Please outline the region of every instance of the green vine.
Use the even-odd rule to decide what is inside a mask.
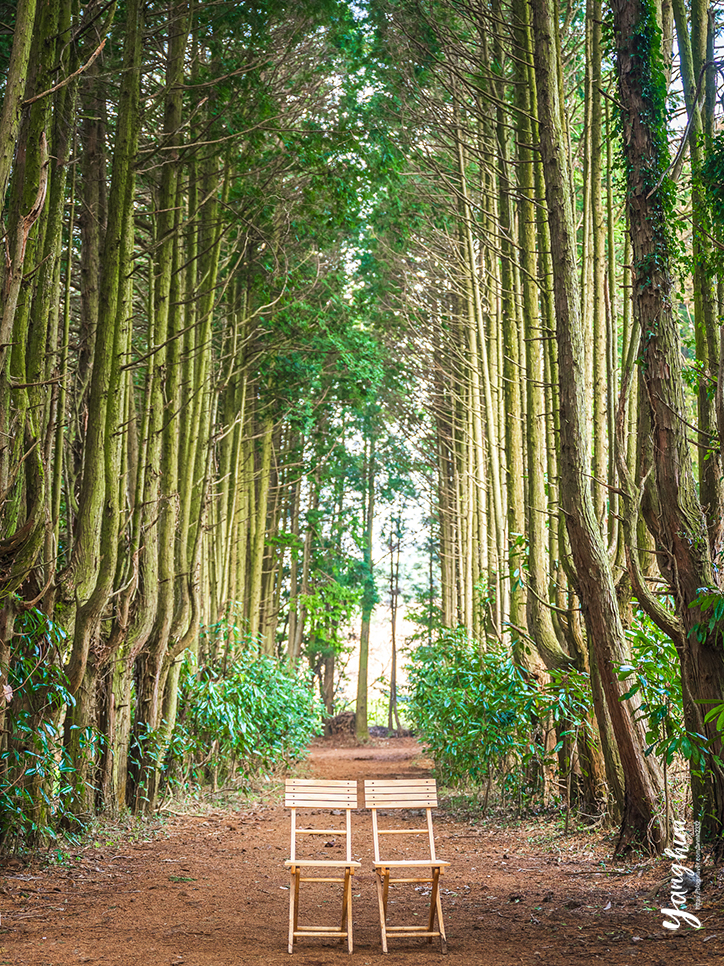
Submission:
[[[724,237],[724,134],[718,134],[709,142],[700,170],[700,175],[706,194],[712,226],[718,240]],[[724,260],[724,250],[718,248],[712,261],[716,263],[713,267],[721,270]]]
[[[650,145],[650,153],[636,172],[632,172],[631,163],[625,154],[620,134],[624,129],[620,106],[614,113],[623,166],[631,192],[652,198],[649,220],[654,241],[653,251],[635,263],[635,278],[640,292],[658,285],[662,274],[669,272],[676,260],[679,247],[677,240],[676,185],[667,174],[670,165],[666,74],[662,51],[662,34],[658,22],[655,0],[639,0],[640,15],[629,42],[633,60],[632,70],[638,75],[643,107],[637,118],[631,120],[645,129]],[[655,330],[644,333],[644,344],[657,334]],[[607,31],[607,42],[614,48],[612,35]]]
[[[652,215],[652,226],[655,242],[655,251],[636,266],[636,275],[641,285],[653,285],[656,274],[668,269],[671,254],[675,247],[670,225],[675,216],[676,191],[674,183],[667,173],[670,162],[667,120],[667,86],[662,51],[662,34],[658,22],[655,0],[640,0],[641,15],[632,39],[632,45],[639,72],[642,97],[647,109],[641,113],[640,121],[648,130],[652,149],[649,162],[639,173],[642,191],[653,196]]]

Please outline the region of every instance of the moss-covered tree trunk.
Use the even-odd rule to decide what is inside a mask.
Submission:
[[[147,641],[143,641],[139,667],[136,713],[138,725],[154,733],[161,728],[164,690],[167,670],[166,659],[174,613],[175,565],[175,545],[179,498],[178,487],[178,411],[180,392],[180,348],[178,338],[181,310],[178,297],[179,239],[178,201],[180,172],[178,151],[173,150],[162,168],[158,197],[157,246],[154,264],[154,336],[149,363],[150,387],[150,416],[146,476],[148,483],[144,502],[148,507],[150,518],[145,530],[145,553],[156,556],[157,586],[153,588],[154,607],[148,612],[152,622]],[[164,135],[168,141],[179,139],[182,120],[182,91],[187,34],[186,3],[174,5],[168,40],[164,116]],[[138,741],[142,759],[136,764],[137,810],[146,811],[153,808],[158,788],[158,761],[163,759],[164,743],[160,738],[150,755],[146,755],[143,741]]]
[[[93,642],[101,654],[104,648],[100,620],[113,592],[119,543],[122,453],[122,430],[127,382],[121,371],[121,362],[126,356],[130,343],[132,279],[130,271],[134,239],[133,206],[135,181],[134,166],[140,122],[140,63],[142,47],[142,7],[138,0],[130,0],[127,9],[122,79],[109,200],[108,223],[101,256],[99,315],[90,386],[88,431],[79,500],[78,528],[69,577],[77,588],[78,600],[72,647],[66,667],[72,693],[82,686],[90,692],[96,686],[88,677],[99,670],[99,661],[87,662]],[[82,707],[71,708],[66,719],[66,746],[76,769],[77,811],[84,813],[89,809],[89,769],[91,765],[79,739],[91,723],[82,714]]]

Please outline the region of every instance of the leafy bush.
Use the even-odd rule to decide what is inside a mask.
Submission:
[[[451,785],[468,783],[481,785],[493,771],[501,772],[510,771],[525,755],[530,742],[531,716],[536,696],[505,648],[496,644],[486,651],[459,629],[445,632],[432,645],[420,645],[412,652],[408,670],[410,695],[409,714],[435,760],[441,779]]]
[[[515,663],[509,648],[496,642],[484,648],[458,629],[444,632],[433,644],[419,646],[412,652],[408,670],[410,693],[408,712],[435,760],[440,778],[451,786],[463,784],[478,786],[496,780],[511,796],[532,795],[543,764],[557,764],[557,755],[566,737],[591,739],[590,720],[592,702],[588,675],[575,669],[552,673],[548,684],[542,686]],[[556,727],[558,742],[547,749],[545,730]]]
[[[74,703],[61,663],[66,636],[65,631],[36,608],[18,614],[15,623],[12,656],[2,700],[6,701],[6,736],[0,756],[0,844],[17,848],[54,838],[60,821],[70,813],[75,790],[71,778],[74,770],[62,745],[61,725],[65,708]],[[87,740],[93,742],[94,736],[89,728]]]
[[[166,771],[185,783],[201,784],[210,771],[215,783],[231,779],[238,768],[245,775],[257,774],[298,759],[311,739],[321,728],[321,707],[305,675],[269,657],[255,655],[247,651],[227,665],[223,675],[210,667],[197,667],[190,654],[184,661],[179,686],[179,711],[166,759]]]
[[[679,658],[673,643],[648,617],[641,615],[635,619],[633,626],[627,633],[631,646],[631,661],[616,668],[619,679],[629,681],[630,685],[622,700],[638,695],[641,703],[637,715],[646,721],[646,755],[654,754],[670,765],[677,754],[693,762],[696,768],[702,764],[704,736],[688,732],[684,723],[683,702]]]

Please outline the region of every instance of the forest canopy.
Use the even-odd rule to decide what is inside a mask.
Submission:
[[[724,599],[721,559],[724,536],[724,265],[721,13],[709,0],[402,0],[265,2],[19,0],[1,5],[0,205],[4,237],[0,357],[0,847],[32,846],[102,810],[148,813],[174,788],[233,781],[299,757],[320,723],[342,709],[339,685],[351,633],[357,634],[356,735],[368,738],[368,663],[372,614],[388,601],[392,620],[388,725],[400,728],[400,708],[433,750],[440,775],[517,805],[554,805],[619,824],[618,848],[664,849],[683,798],[717,852],[724,848]],[[418,627],[404,657],[397,622],[402,606]],[[397,668],[407,661],[409,695],[398,694]]]

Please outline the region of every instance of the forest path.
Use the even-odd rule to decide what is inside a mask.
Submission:
[[[174,816],[152,841],[133,841],[126,836],[113,840],[106,830],[92,846],[82,849],[66,867],[6,869],[0,886],[0,966],[68,966],[86,962],[115,966],[331,966],[349,961],[339,943],[314,939],[301,940],[291,958],[287,952],[288,878],[283,863],[288,854],[289,819],[276,788],[271,800],[243,808]],[[444,880],[443,905],[449,944],[448,966],[560,966],[588,961],[643,966],[721,962],[724,954],[724,916],[705,895],[701,932],[683,928],[673,935],[661,928],[660,901],[646,897],[652,885],[669,871],[662,862],[609,868],[610,840],[592,833],[564,838],[550,820],[535,819],[503,826],[493,820],[472,822],[452,811],[442,810],[435,819],[438,853],[453,863]],[[355,951],[350,963],[418,966],[442,962],[438,945],[410,939],[393,941],[387,958],[381,952],[374,880],[371,870],[371,823],[368,811],[353,816],[353,852],[364,864],[354,881]],[[369,747],[341,747],[339,742],[318,741],[301,772],[312,778],[421,777],[432,767],[413,738],[379,740]],[[336,922],[339,908],[339,886],[308,887],[306,909],[320,907],[323,921]],[[403,885],[390,908],[399,922],[424,913],[425,899]]]

